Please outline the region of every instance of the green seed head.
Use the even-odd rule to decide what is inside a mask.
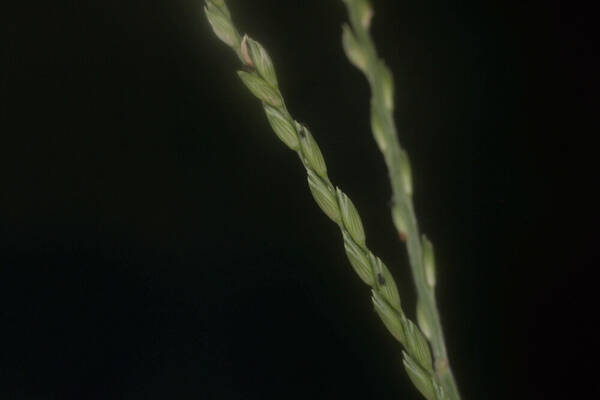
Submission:
[[[361,219],[356,208],[348,196],[342,192],[338,187],[337,190],[337,195],[344,225],[353,239],[359,246],[364,247],[365,245],[365,234]]]
[[[217,37],[229,46],[235,48],[240,41],[240,37],[236,29],[234,28],[227,9],[222,1],[217,1],[213,2],[209,1],[204,8],[208,20],[213,30]]]
[[[241,45],[241,53],[246,64],[255,68],[259,75],[268,83],[274,87],[278,87],[275,71],[270,57],[261,44],[253,40],[246,35],[244,35]]]
[[[299,142],[296,130],[295,129],[287,116],[282,113],[280,109],[265,104],[264,107],[265,113],[273,130],[276,134],[290,149],[295,150],[299,149]]]
[[[254,95],[264,103],[276,108],[283,106],[283,101],[279,92],[279,91],[271,86],[257,74],[253,72],[238,71],[238,75],[243,82]]]
[[[350,62],[360,70],[364,72],[366,71],[367,61],[366,55],[364,53],[364,47],[358,43],[356,38],[350,27],[344,23],[342,37],[342,42],[344,51]]]

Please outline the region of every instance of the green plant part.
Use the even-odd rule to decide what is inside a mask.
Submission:
[[[286,146],[296,152],[307,173],[308,186],[317,204],[328,217],[337,224],[342,234],[345,250],[351,265],[363,282],[371,287],[374,308],[391,334],[404,346],[404,364],[411,380],[423,396],[429,400],[441,400],[450,399],[439,381],[434,369],[434,364],[427,339],[421,331],[403,312],[396,284],[387,266],[368,249],[362,222],[357,210],[350,198],[330,181],[323,155],[313,136],[306,126],[294,120],[288,111],[278,86],[275,71],[269,55],[261,45],[247,36],[240,37],[232,22],[230,13],[224,1],[206,0],[206,15],[216,35],[236,53],[244,65],[244,71],[239,71],[238,75],[253,95],[260,99],[268,120],[275,133]],[[364,21],[371,18],[364,16]]]
[[[400,145],[393,116],[394,108],[394,89],[392,73],[378,55],[369,32],[373,12],[369,0],[343,0],[348,10],[350,25],[344,24],[342,34],[342,44],[348,58],[366,77],[371,89],[371,123],[373,136],[387,164],[393,194],[392,199],[392,218],[402,241],[406,241],[409,259],[418,297],[417,318],[420,328],[426,335],[431,345],[435,364],[435,372],[447,398],[453,400],[461,399],[449,364],[439,313],[436,303],[434,291],[436,281],[435,276],[435,264],[432,244],[425,236],[420,236],[412,198],[412,181],[410,161],[406,152]],[[413,362],[405,362],[405,366],[413,382],[420,376]],[[423,391],[430,392],[427,387],[414,384]]]

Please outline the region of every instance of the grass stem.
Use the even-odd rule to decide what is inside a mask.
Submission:
[[[344,25],[342,39],[345,52],[351,62],[365,74],[371,89],[371,119],[372,133],[384,157],[388,169],[392,192],[392,218],[402,241],[406,242],[410,265],[418,296],[417,311],[419,325],[431,344],[437,378],[444,391],[444,398],[451,400],[459,400],[460,396],[449,363],[440,317],[435,298],[435,263],[433,255],[433,247],[426,237],[420,235],[412,198],[412,180],[410,162],[407,154],[400,144],[394,119],[394,89],[392,73],[384,62],[379,57],[369,30],[373,13],[370,3],[366,0],[343,0],[348,10],[350,25]]]

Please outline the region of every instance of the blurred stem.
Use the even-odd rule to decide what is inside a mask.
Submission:
[[[390,70],[378,56],[369,30],[372,11],[369,3],[365,0],[343,0],[348,9],[352,30],[343,34],[355,35],[344,39],[347,53],[352,62],[367,76],[371,89],[371,113],[373,133],[387,165],[393,194],[392,203],[392,216],[400,237],[406,244],[412,273],[417,291],[419,308],[427,327],[420,325],[430,342],[435,364],[435,371],[439,383],[443,388],[443,399],[459,400],[460,396],[449,364],[442,326],[434,292],[435,283],[427,281],[424,262],[423,244],[414,210],[411,192],[412,186],[409,161],[405,151],[400,145],[393,116],[393,84]]]

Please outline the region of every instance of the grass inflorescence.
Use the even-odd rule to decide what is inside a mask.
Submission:
[[[401,239],[406,242],[412,272],[417,292],[417,319],[420,327],[431,343],[437,377],[449,399],[456,400],[460,398],[448,359],[441,323],[434,292],[436,283],[435,272],[435,263],[432,243],[424,235],[420,235],[412,198],[412,190],[413,186],[410,162],[406,150],[401,147],[394,119],[394,92],[393,75],[383,60],[379,58],[372,38],[369,31],[373,14],[370,3],[366,0],[343,0],[348,11],[350,23],[343,26],[342,41],[347,58],[367,77],[371,90],[371,125],[374,138],[384,157],[388,169],[392,191],[392,218]]]
[[[418,288],[420,284],[428,285],[428,290],[419,289],[419,326],[407,318],[402,308],[397,286],[390,271],[383,261],[368,248],[361,218],[350,198],[330,181],[324,157],[314,137],[308,128],[293,118],[287,108],[279,87],[274,66],[269,55],[260,43],[245,35],[240,35],[234,25],[230,13],[224,0],[205,0],[205,13],[215,34],[236,53],[244,67],[237,74],[252,94],[260,100],[267,119],[278,138],[291,150],[295,152],[306,170],[309,189],[319,207],[340,228],[348,261],[362,281],[371,288],[372,300],[375,310],[391,334],[404,346],[403,363],[411,380],[424,397],[430,400],[457,400],[458,396],[439,371],[449,371],[448,364],[440,365],[440,350],[436,341],[441,330],[433,296],[435,277],[433,262],[433,250],[428,240],[419,238],[410,196],[412,191],[409,163],[406,152],[399,147],[392,118],[393,104],[393,88],[391,72],[377,57],[367,30],[372,15],[368,1],[345,0],[350,12],[352,27],[344,27],[344,47],[351,61],[366,74],[372,86],[372,119],[375,138],[387,161],[394,190],[393,216],[396,226],[408,242],[409,254]]]

